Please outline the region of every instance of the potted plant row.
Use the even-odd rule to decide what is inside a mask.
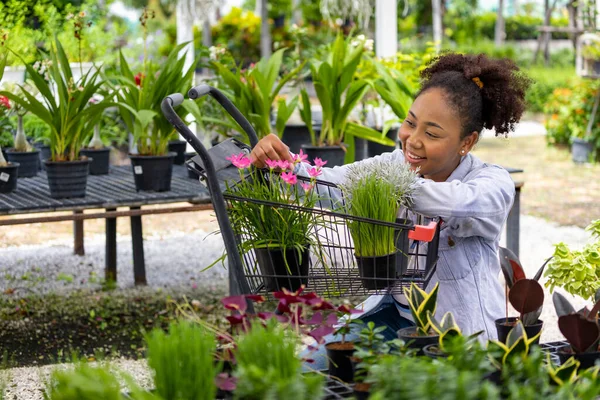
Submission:
[[[46,123],[51,129],[49,139],[52,158],[44,161],[47,172],[50,195],[55,198],[81,197],[85,196],[90,159],[80,156],[80,149],[104,110],[113,104],[104,101],[96,103],[92,101],[93,97],[99,90],[102,84],[99,70],[92,68],[75,81],[67,56],[59,40],[56,39],[50,49],[47,71],[54,90],[41,72],[26,64],[19,54],[15,54],[26,66],[28,74],[39,93],[40,100],[22,88],[19,96],[9,92],[0,93],[9,98],[13,103],[17,104]]]

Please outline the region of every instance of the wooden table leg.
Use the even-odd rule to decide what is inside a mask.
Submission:
[[[519,256],[520,227],[520,201],[521,189],[523,185],[523,182],[515,182],[515,197],[513,206],[510,211],[507,220],[506,244],[508,249],[509,249],[517,256]]]
[[[131,216],[130,218],[131,228],[134,269],[134,277],[135,285],[146,285],[147,283],[145,268],[142,227],[142,216]],[[136,210],[142,207],[131,207],[130,210]]]
[[[116,239],[117,227],[117,218],[106,218],[105,221],[105,280],[116,282],[117,280],[117,243]],[[116,211],[116,209],[112,208],[110,209],[106,209],[107,212]]]
[[[81,256],[85,254],[84,243],[84,220],[73,220],[74,244],[74,254]],[[84,211],[77,210],[72,213],[77,214],[82,214]]]

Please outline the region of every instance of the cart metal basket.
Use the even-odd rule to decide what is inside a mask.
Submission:
[[[334,297],[372,293],[400,293],[413,282],[424,289],[432,277],[436,266],[441,219],[426,219],[407,210],[393,223],[351,216],[343,212],[345,204],[338,187],[330,182],[318,181],[315,189],[318,202],[316,207],[308,208],[292,204],[265,201],[236,195],[236,183],[239,179],[238,170],[224,158],[244,151],[249,152],[258,141],[255,131],[246,119],[224,95],[216,89],[206,85],[201,85],[189,90],[188,95],[192,100],[209,94],[223,106],[248,135],[250,146],[231,138],[208,151],[173,110],[183,101],[183,94],[173,94],[164,99],[162,105],[163,114],[199,154],[188,162],[188,168],[194,169],[209,189],[225,246],[229,268],[230,290],[231,294],[266,294],[286,288],[293,291],[304,285],[311,291],[327,297]],[[301,216],[307,223],[306,246],[290,249],[283,249],[267,245],[253,246],[260,234],[269,231],[268,214],[277,216],[288,215]],[[380,257],[358,257],[355,252],[360,245],[360,230],[375,227],[386,235],[390,250]],[[233,213],[239,206],[254,209],[261,215],[266,214],[261,226],[243,224]],[[278,184],[269,180],[270,174],[266,171],[260,175],[267,185]],[[298,181],[309,182],[308,178],[298,176]],[[416,226],[415,221],[424,224]]]

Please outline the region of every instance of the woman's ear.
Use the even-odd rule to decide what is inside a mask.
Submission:
[[[479,137],[479,132],[475,131],[474,130],[471,134],[462,139],[461,144],[460,151],[461,155],[465,155],[472,150],[472,149],[477,142]]]

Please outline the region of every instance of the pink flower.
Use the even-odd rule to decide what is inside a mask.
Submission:
[[[232,155],[225,158],[229,161],[235,166],[239,169],[245,169],[249,167],[252,163],[250,159],[246,157],[245,153],[241,152],[243,153],[241,153],[237,155]]]
[[[308,173],[310,177],[315,178],[322,174],[322,172],[320,168],[316,167],[312,167],[308,169]]]
[[[296,184],[297,182],[297,176],[292,173],[294,172],[285,172],[281,174],[281,178],[287,183],[291,185]]]
[[[278,167],[278,161],[268,159],[265,161],[268,167],[272,170]]]
[[[304,192],[308,192],[313,189],[314,185],[310,183],[301,182],[301,187],[306,191]]]
[[[277,163],[278,167],[282,170],[286,170],[290,168],[291,166],[289,162],[285,160],[281,160],[277,161]]]
[[[302,149],[300,149],[300,151],[294,158],[294,163],[300,163],[306,161],[308,157],[308,155],[304,154]]]
[[[322,159],[320,158],[315,158],[314,161],[314,165],[318,168],[320,168],[326,165],[327,163],[327,161],[322,161]]]

